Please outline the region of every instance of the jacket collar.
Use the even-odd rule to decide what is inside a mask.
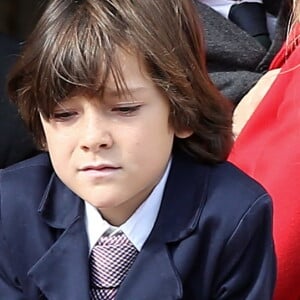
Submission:
[[[82,200],[62,183],[54,172],[50,178],[49,183],[42,198],[38,212],[48,225],[54,228],[58,228],[65,229],[78,217],[84,215],[84,206]]]
[[[150,237],[150,240],[155,239],[159,239],[166,242],[173,242],[178,241],[184,238],[194,231],[199,221],[200,216],[207,197],[207,189],[210,167],[205,165],[196,164],[194,160],[181,153],[176,154],[165,189],[162,203],[156,224]]]
[[[89,300],[89,296],[88,243],[85,227],[84,212],[84,206],[82,201],[63,184],[55,174],[52,174],[48,185],[44,194],[38,211],[43,219],[50,227],[55,228],[52,233],[59,236],[50,247],[30,269],[28,275],[35,283],[44,295],[49,299],[72,299]]]
[[[163,199],[158,217],[153,230],[120,288],[117,295],[116,300],[139,299],[147,300],[154,299],[174,300],[183,298],[183,289],[181,280],[175,267],[169,249],[170,242],[174,245],[191,234],[196,228],[204,205],[207,197],[207,189],[209,173],[209,167],[202,165],[195,165],[195,162],[184,155],[175,155],[166,186]]]

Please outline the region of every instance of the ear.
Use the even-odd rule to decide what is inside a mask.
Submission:
[[[40,150],[42,151],[46,151],[47,153],[48,149],[48,146],[46,141],[44,137],[42,143],[40,146]]]
[[[182,139],[190,137],[193,133],[193,131],[189,129],[184,129],[182,130],[176,131],[175,134],[176,137]]]

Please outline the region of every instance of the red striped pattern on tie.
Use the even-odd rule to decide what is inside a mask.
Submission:
[[[90,271],[91,293],[91,299],[112,300],[114,299],[118,288],[131,267],[138,253],[138,252],[134,246],[123,233],[110,236],[102,236],[92,250],[90,257]]]

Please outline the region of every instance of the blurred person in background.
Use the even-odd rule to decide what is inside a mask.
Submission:
[[[270,70],[249,92],[242,100],[234,111],[234,129],[237,137],[232,151],[228,159],[235,164],[263,185],[272,196],[274,210],[274,236],[277,259],[278,272],[274,300],[300,300],[300,261],[299,257],[300,249],[300,118],[299,92],[300,72],[300,21],[299,0],[295,2],[293,21],[290,32],[285,43],[271,63]]]
[[[15,106],[10,103],[6,95],[6,83],[7,75],[12,64],[14,62],[19,51],[19,45],[15,40],[6,34],[0,33],[0,168],[3,168],[7,166],[32,156],[37,153],[37,151],[30,135],[25,127],[23,122],[19,115]]]

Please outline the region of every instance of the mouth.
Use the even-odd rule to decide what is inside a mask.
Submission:
[[[91,165],[85,166],[79,169],[80,172],[91,176],[107,176],[114,173],[119,170],[121,169],[121,167],[110,164],[103,164],[99,165]]]
[[[99,171],[110,170],[114,170],[119,169],[119,167],[109,166],[101,166],[97,167],[86,167],[80,170],[83,171]]]

